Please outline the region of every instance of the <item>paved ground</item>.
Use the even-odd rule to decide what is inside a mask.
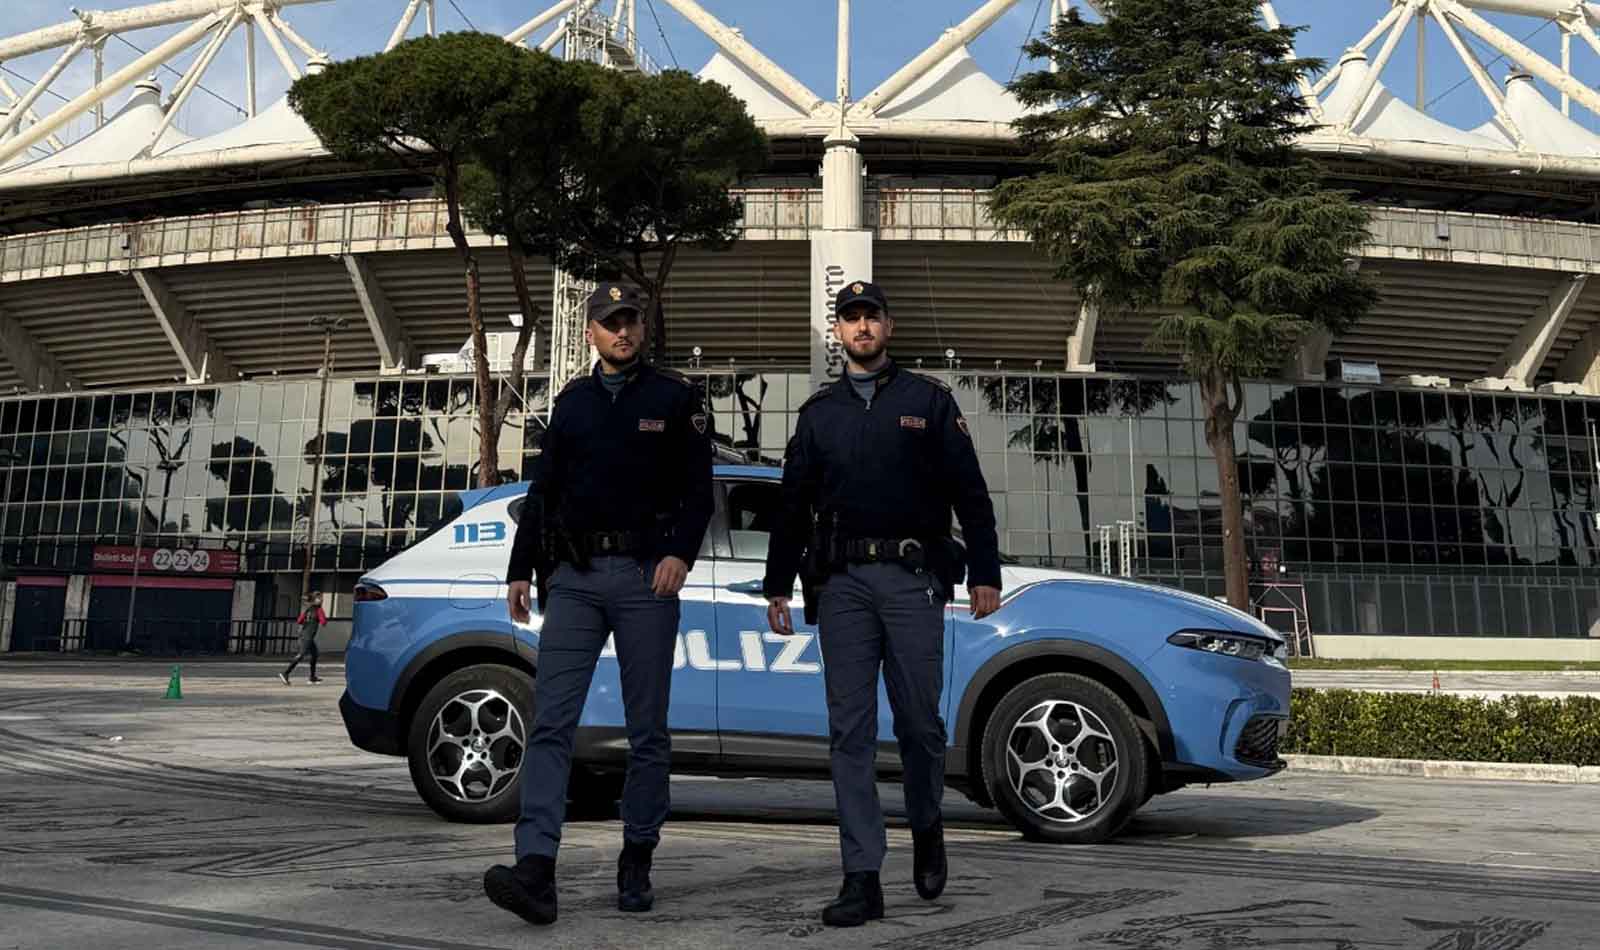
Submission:
[[[308,946],[345,948],[722,947],[770,946],[953,950],[984,946],[1159,950],[1322,948],[1329,950],[1575,950],[1594,947],[1594,908],[1600,899],[1600,803],[1586,787],[1288,775],[1247,786],[1188,790],[1151,803],[1120,842],[1088,849],[1022,843],[992,812],[951,803],[953,885],[941,901],[922,903],[908,885],[908,840],[902,825],[891,833],[887,921],[856,932],[822,932],[815,911],[837,885],[830,790],[819,783],[685,780],[675,782],[675,813],[658,858],[656,913],[627,918],[613,909],[613,860],[621,829],[612,822],[569,827],[562,863],[562,920],[538,932],[492,908],[478,890],[483,867],[508,856],[509,828],[447,825],[417,803],[402,764],[350,748],[337,721],[338,669],[322,687],[281,687],[266,666],[189,664],[182,703],[162,701],[167,665],[113,662],[0,664],[0,948],[151,948]]]
[[[1573,695],[1600,695],[1600,672],[1586,671],[1557,672],[1509,671],[1438,671],[1441,690],[1455,694],[1496,698],[1513,693],[1555,697]],[[1392,692],[1429,692],[1435,675],[1432,671],[1326,670],[1294,670],[1293,679],[1296,686],[1330,689],[1335,688]]]

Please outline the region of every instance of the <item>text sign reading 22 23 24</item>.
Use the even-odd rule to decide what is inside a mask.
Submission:
[[[113,546],[99,546],[94,549],[93,561],[96,571],[132,571],[180,574],[237,574],[240,569],[240,555],[237,551],[178,548],[140,548]]]

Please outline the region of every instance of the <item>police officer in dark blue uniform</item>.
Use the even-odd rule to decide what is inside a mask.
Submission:
[[[884,822],[876,790],[877,690],[881,668],[893,714],[903,768],[905,800],[914,840],[914,884],[921,897],[934,900],[944,888],[947,873],[941,810],[946,733],[940,712],[945,608],[965,568],[975,619],[999,608],[1001,576],[994,513],[967,424],[947,386],[901,369],[886,354],[894,325],[884,293],[871,282],[848,284],[837,297],[835,334],[847,357],[847,376],[819,391],[803,405],[786,454],[783,478],[783,516],[770,546],[764,583],[773,631],[793,634],[789,605],[797,572],[806,586],[807,619],[819,623],[830,725],[831,765],[839,816],[844,882],[838,898],[823,910],[824,923],[852,927],[884,915],[879,873],[886,849]],[[966,549],[952,541],[952,509],[961,521]]]
[[[630,750],[621,806],[625,842],[618,862],[619,910],[648,911],[654,903],[649,871],[669,805],[670,740],[667,729],[671,674],[680,614],[678,595],[699,550],[713,508],[712,459],[705,408],[693,384],[682,375],[641,361],[647,303],[634,287],[603,283],[589,299],[587,337],[600,356],[592,374],[574,381],[559,394],[537,461],[508,566],[509,612],[519,624],[530,621],[531,578],[537,577],[541,630],[533,723],[522,768],[522,806],[516,829],[517,866],[490,868],[484,888],[494,903],[538,925],[556,920],[555,862],[563,824],[575,732],[599,655],[609,634],[615,639]]]

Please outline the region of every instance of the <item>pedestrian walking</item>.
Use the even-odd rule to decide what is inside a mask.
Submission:
[[[819,624],[830,729],[831,770],[836,794],[844,881],[837,898],[822,911],[824,924],[853,927],[884,916],[880,872],[886,851],[885,826],[876,787],[877,701],[880,670],[891,706],[904,774],[905,802],[913,836],[913,881],[919,895],[931,901],[943,892],[947,875],[941,807],[947,739],[941,709],[945,613],[957,585],[967,573],[973,617],[982,618],[999,608],[1001,576],[994,513],[967,424],[946,385],[900,368],[887,356],[894,325],[884,291],[868,281],[845,285],[836,299],[834,334],[847,358],[847,374],[803,403],[784,461],[782,515],[770,545],[764,582],[772,631],[793,635],[790,603],[797,572],[802,578],[808,622]],[[965,547],[953,540],[952,510],[960,520]]]
[[[321,605],[322,601],[320,592],[312,592],[303,599],[303,608],[296,621],[300,631],[299,649],[287,668],[277,675],[286,686],[291,684],[290,676],[302,659],[309,659],[308,682],[315,685],[322,682],[316,671],[319,653],[316,638],[321,628],[327,624],[327,617]]]
[[[619,910],[637,912],[652,908],[651,862],[669,807],[670,743],[667,712],[680,610],[678,595],[698,554],[713,509],[711,452],[706,411],[694,385],[683,375],[641,361],[649,304],[636,287],[603,283],[588,300],[587,338],[600,357],[592,373],[569,384],[557,397],[515,537],[507,573],[509,610],[514,622],[529,622],[533,592],[542,613],[533,723],[522,767],[521,809],[515,832],[516,866],[495,866],[485,873],[484,889],[494,903],[538,925],[557,918],[555,875],[576,729],[599,655],[609,636],[614,637],[630,748],[621,805],[624,838],[617,873]]]

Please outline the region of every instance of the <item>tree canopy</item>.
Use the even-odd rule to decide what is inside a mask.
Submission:
[[[655,303],[654,348],[656,359],[665,357],[666,329],[659,306],[679,249],[686,244],[714,251],[727,250],[737,240],[743,204],[729,192],[742,178],[765,168],[768,142],[742,102],[724,86],[676,69],[652,76],[607,70],[585,64],[571,64],[573,82],[586,86],[570,144],[574,160],[560,177],[545,175],[539,163],[506,163],[504,173],[516,198],[514,219],[497,220],[477,212],[495,203],[484,190],[493,176],[476,178],[469,203],[476,219],[490,232],[515,231],[524,247],[574,274],[606,279],[626,278],[642,286]],[[509,127],[504,154],[538,154],[548,139],[535,129]]]
[[[1321,166],[1293,149],[1294,138],[1311,124],[1297,81],[1321,63],[1294,56],[1295,28],[1269,29],[1260,22],[1256,0],[1106,0],[1104,20],[1090,20],[1074,9],[1026,51],[1058,67],[1019,77],[1011,90],[1035,112],[1018,121],[1017,129],[1041,171],[1000,183],[991,208],[998,221],[1023,230],[1052,258],[1058,278],[1072,282],[1101,303],[1103,319],[1138,310],[1162,313],[1152,344],[1175,348],[1207,400],[1207,438],[1222,474],[1230,600],[1243,607],[1247,592],[1233,426],[1242,404],[1241,379],[1275,375],[1308,332],[1340,332],[1373,307],[1375,294],[1354,263],[1368,234],[1369,214],[1347,194],[1324,187]]]

